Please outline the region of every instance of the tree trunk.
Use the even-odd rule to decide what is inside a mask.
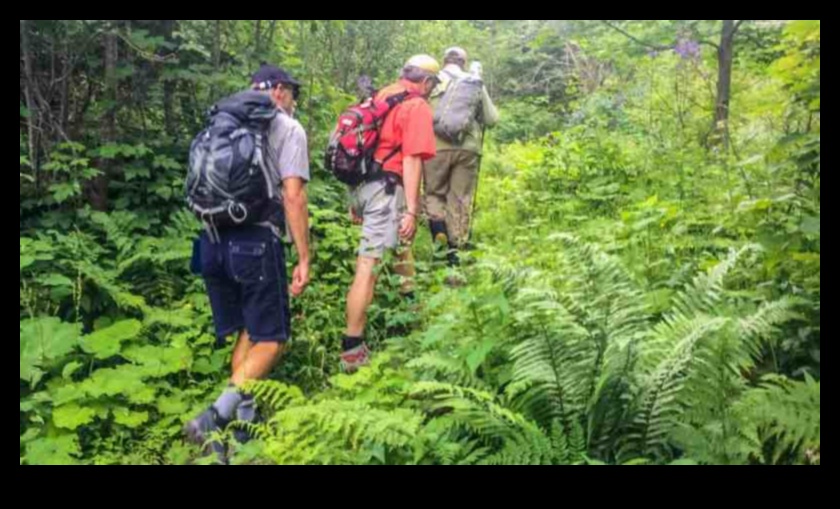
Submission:
[[[261,55],[262,20],[255,20],[254,45],[255,43],[255,56],[257,59],[257,63],[260,63]]]
[[[269,28],[269,35],[268,33],[267,43],[266,47],[269,52],[273,47],[277,24],[279,20],[271,20]]]
[[[177,84],[175,80],[170,78],[166,78],[163,84],[164,94],[164,124],[166,133],[171,140],[177,138],[177,123],[175,113],[175,93],[177,88]],[[162,26],[162,35],[165,41],[170,42],[173,40],[173,36],[176,20],[161,20]],[[161,50],[164,52],[169,50]]]
[[[211,89],[211,100],[216,101],[219,94],[218,86],[216,82],[221,71],[222,31],[222,20],[215,20],[214,27],[214,33],[212,55],[214,74],[214,80]]]
[[[728,150],[730,143],[730,131],[729,127],[732,79],[734,56],[734,41],[739,25],[733,20],[723,20],[723,26],[720,45],[718,51],[718,63],[719,71],[717,87],[717,93],[713,131],[713,144],[723,144],[724,149]]]
[[[24,65],[24,95],[27,108],[29,112],[29,116],[26,120],[27,125],[29,158],[36,183],[36,189],[40,189],[40,165],[37,151],[38,143],[35,123],[39,117],[36,104],[34,98],[34,93],[32,89],[35,83],[34,78],[34,73],[29,35],[29,20],[20,20],[20,24],[21,54]]]
[[[104,36],[103,46],[104,52],[104,82],[105,86],[104,95],[107,107],[102,119],[102,141],[104,145],[117,143],[117,130],[116,119],[118,100],[117,86],[118,88],[117,69],[119,55],[118,48],[118,39],[115,26],[111,26]],[[101,170],[103,174],[95,178],[90,189],[89,201],[94,209],[100,211],[107,211],[108,205],[108,186],[109,180],[114,170],[112,160],[106,159],[101,162]]]

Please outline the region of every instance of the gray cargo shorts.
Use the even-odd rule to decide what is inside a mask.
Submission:
[[[383,177],[383,179],[365,183],[350,191],[351,205],[356,215],[363,220],[361,245],[358,252],[358,256],[381,260],[387,251],[397,249],[400,245],[399,231],[403,217],[407,210],[405,191],[403,185]]]

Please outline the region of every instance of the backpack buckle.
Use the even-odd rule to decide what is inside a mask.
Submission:
[[[239,203],[231,202],[228,207],[228,213],[232,220],[237,224],[241,224],[245,222],[248,218],[248,211],[246,207]],[[237,216],[237,212],[240,214]]]

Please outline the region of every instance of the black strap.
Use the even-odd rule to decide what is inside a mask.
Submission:
[[[386,101],[389,105],[391,110],[398,105],[404,102],[410,98],[418,98],[422,95],[407,90],[401,93],[396,94],[386,99]],[[398,145],[382,162],[382,166],[395,157],[402,149],[402,145]],[[383,126],[384,124],[384,118],[383,120]],[[390,116],[391,111],[389,111]]]
[[[399,154],[402,149],[402,145],[398,145],[381,163],[384,168],[384,165]]]
[[[422,97],[420,94],[406,90],[402,93],[396,94],[387,98],[386,101],[389,105],[389,109],[392,109],[398,105],[404,102],[410,98],[417,98]]]

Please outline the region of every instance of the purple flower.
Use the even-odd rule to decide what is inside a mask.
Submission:
[[[701,48],[699,42],[688,39],[680,39],[674,48],[674,51],[681,56],[684,60],[700,58],[701,53]]]

